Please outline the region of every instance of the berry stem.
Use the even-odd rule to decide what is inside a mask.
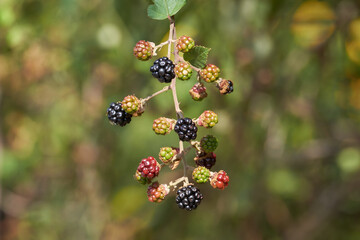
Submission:
[[[141,100],[143,104],[144,103],[145,103],[154,97],[158,95],[171,89],[171,87],[169,86],[167,86],[162,89],[143,99]]]

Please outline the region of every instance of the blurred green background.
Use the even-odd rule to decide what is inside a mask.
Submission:
[[[146,9],[150,1],[98,0],[0,0],[0,201],[0,236],[1,240],[24,239],[48,240],[57,239],[122,239],[186,239],[242,239],[246,240],[279,239],[301,240],[306,239],[360,239],[360,43],[360,3],[356,0],[313,1],[259,0],[190,0],[176,16],[177,33],[191,35],[198,44],[213,48],[208,61],[221,67],[223,77],[233,80],[235,90],[231,95],[221,96],[215,87],[208,86],[209,97],[200,102],[193,102],[188,93],[195,79],[178,83],[177,88],[181,106],[186,116],[193,118],[209,108],[219,114],[219,124],[210,130],[201,129],[199,136],[211,133],[219,138],[215,170],[227,170],[231,180],[229,187],[223,191],[212,189],[210,185],[200,186],[205,198],[196,211],[188,212],[177,208],[173,193],[161,204],[148,203],[145,187],[134,181],[132,176],[141,158],[157,155],[160,147],[178,144],[177,135],[157,136],[152,132],[152,121],[161,116],[175,118],[171,92],[166,93],[151,100],[144,114],[123,128],[110,125],[105,115],[108,104],[130,94],[145,97],[164,87],[148,72],[153,61],[142,62],[135,59],[131,51],[136,42],[142,39],[158,43],[167,38],[169,21],[157,21],[147,18]],[[165,183],[182,176],[182,166],[173,172],[166,168],[162,170],[159,181]],[[190,152],[186,160],[191,163],[194,152]]]

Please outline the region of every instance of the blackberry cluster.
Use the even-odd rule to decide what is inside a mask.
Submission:
[[[211,169],[211,167],[215,165],[216,161],[216,155],[215,153],[211,153],[205,154],[207,153],[202,153],[194,159],[198,167],[199,166],[203,166],[207,168],[207,169]]]
[[[173,78],[175,77],[175,73],[174,70],[175,66],[171,60],[166,57],[163,57],[158,59],[154,62],[153,66],[150,67],[150,71],[151,71],[153,77],[157,78],[160,82],[170,83]]]
[[[127,113],[123,110],[122,105],[119,101],[119,103],[113,103],[115,102],[111,103],[107,111],[107,115],[110,122],[115,125],[124,126],[129,123],[130,123],[132,115]]]
[[[176,202],[179,208],[184,209],[190,211],[197,208],[203,198],[203,195],[201,194],[199,189],[192,185],[189,185],[181,188],[177,191]]]
[[[144,40],[140,40],[135,46],[133,50],[133,53],[136,58],[142,61],[146,61],[150,59],[152,57],[153,47],[152,47],[150,42]]]
[[[197,136],[197,131],[198,129],[193,121],[189,118],[180,118],[182,119],[178,119],[174,128],[174,131],[178,133],[179,139],[182,141],[186,141],[195,140]]]

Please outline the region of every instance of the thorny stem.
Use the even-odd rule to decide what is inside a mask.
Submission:
[[[179,56],[178,51],[176,48],[176,42],[171,40],[176,40],[176,33],[175,22],[173,17],[169,17],[170,22],[169,39],[169,43],[173,41],[174,51],[175,65],[179,60]],[[180,108],[177,96],[176,89],[176,76],[172,81],[170,86],[172,90],[173,98],[175,107],[176,115],[177,113],[177,118],[184,118],[184,116]],[[184,171],[183,175],[185,178],[187,169],[187,164],[185,160],[185,155],[184,157],[183,155],[181,159],[184,167]],[[181,154],[184,150],[184,148],[183,141],[179,141],[179,150]],[[173,44],[169,44],[168,51],[168,58],[170,58],[171,50],[171,45]]]
[[[167,86],[162,89],[143,99],[142,100],[143,103],[145,103],[154,97],[158,95],[171,89],[171,87],[169,86]]]
[[[166,41],[154,47],[153,52],[153,56],[156,56],[157,54],[156,52],[160,50],[161,50],[162,47],[170,43],[170,45],[172,41],[173,43],[173,40],[170,40]]]

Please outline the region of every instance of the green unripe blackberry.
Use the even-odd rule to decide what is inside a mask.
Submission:
[[[206,135],[201,139],[200,144],[201,149],[205,152],[208,153],[215,151],[218,145],[218,141],[217,138],[211,135]]]
[[[124,98],[122,102],[122,107],[127,113],[132,114],[138,111],[140,107],[140,101],[137,97],[133,95],[129,95]]]
[[[192,69],[189,63],[187,62],[180,62],[177,64],[176,65],[174,70],[176,75],[178,79],[183,80],[187,80],[191,78],[192,74]]]
[[[133,53],[136,58],[142,61],[146,61],[150,59],[152,56],[153,52],[153,48],[152,43],[149,42],[144,40],[140,40],[135,46],[133,50]]]
[[[192,176],[195,182],[200,183],[205,183],[209,180],[210,176],[210,170],[205,167],[201,166],[196,168],[193,170]]]
[[[194,41],[191,37],[185,36],[181,36],[177,41],[176,47],[178,50],[179,51],[184,53],[189,51],[190,50],[195,46],[195,42]]]
[[[159,158],[162,162],[166,164],[167,163],[171,162],[177,154],[179,149],[178,148],[166,147],[162,147],[160,150],[159,154]]]
[[[204,111],[199,117],[198,122],[197,122],[199,126],[202,126],[206,128],[211,128],[217,124],[218,122],[218,117],[216,113],[210,110],[206,110],[208,111]]]
[[[204,81],[209,83],[212,82],[216,81],[219,78],[220,70],[218,67],[212,64],[207,64],[200,72],[200,76]]]

